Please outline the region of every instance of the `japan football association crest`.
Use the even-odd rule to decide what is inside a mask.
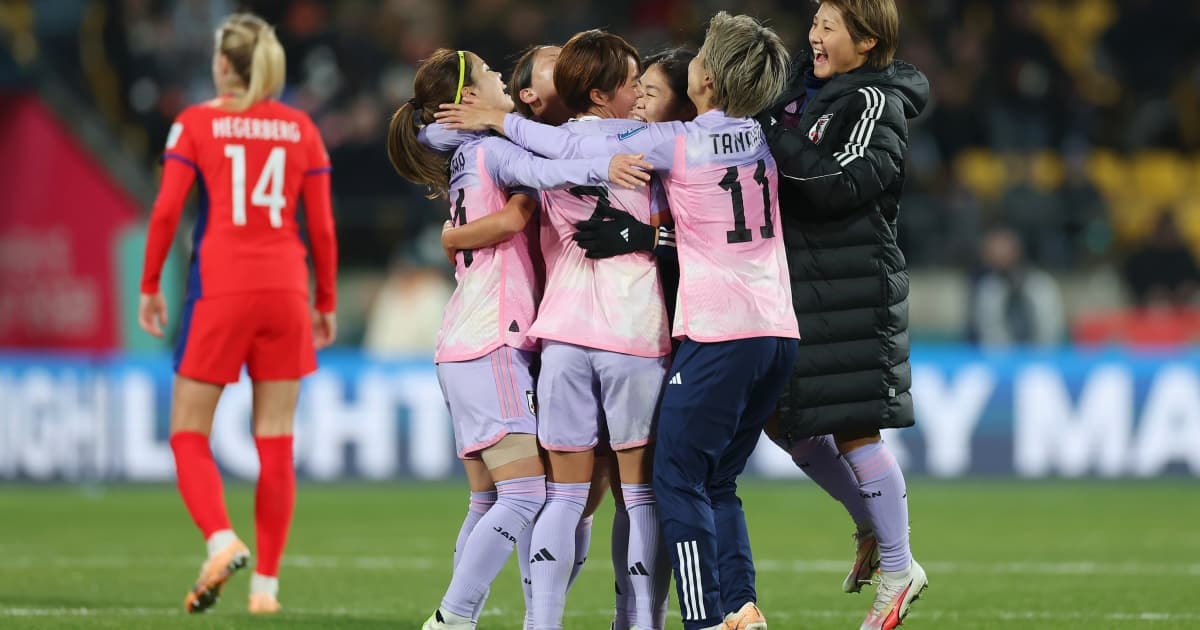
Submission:
[[[833,116],[833,114],[824,114],[817,120],[808,133],[808,136],[814,144],[819,144],[823,138],[829,123]]]

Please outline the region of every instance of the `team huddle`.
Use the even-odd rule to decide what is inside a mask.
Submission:
[[[876,587],[862,630],[895,629],[928,582],[910,553],[905,479],[878,431],[913,424],[907,337],[907,273],[894,237],[908,128],[928,96],[928,83],[916,68],[893,59],[899,23],[894,0],[828,0],[819,4],[809,35],[810,50],[792,57],[776,34],[749,16],[713,15],[699,50],[673,49],[646,58],[618,35],[594,29],[578,33],[561,46],[533,46],[518,60],[507,85],[485,60],[467,50],[437,50],[416,69],[412,98],[397,109],[388,128],[387,154],[399,175],[449,202],[442,242],[458,283],[445,311],[434,360],[470,489],[469,507],[455,543],[451,583],[423,629],[475,628],[492,584],[515,549],[523,581],[526,629],[561,630],[570,588],[588,553],[593,511],[610,491],[614,499],[612,562],[616,585],[612,629],[665,629],[672,582],[685,629],[767,629],[756,593],[753,557],[737,480],[764,431],[849,512],[856,525],[855,556],[842,590]],[[316,369],[315,349],[334,340],[336,255],[329,198],[330,164],[315,126],[306,115],[269,98],[282,84],[283,52],[268,24],[245,14],[231,17],[218,31],[213,76],[221,97],[181,113],[168,139],[163,186],[153,212],[139,316],[144,329],[161,336],[167,312],[156,282],[187,192],[197,180],[209,201],[198,219],[176,365],[171,438],[181,493],[210,554],[184,604],[193,613],[211,608],[229,577],[250,563],[250,550],[232,530],[207,440],[217,399],[245,363],[254,384],[254,429],[263,466],[255,502],[257,562],[251,581],[250,612],[279,612],[277,573],[295,500],[290,437],[300,378]],[[318,292],[309,326],[307,269],[295,214],[303,196]]]

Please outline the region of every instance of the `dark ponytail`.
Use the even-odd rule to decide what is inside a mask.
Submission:
[[[396,171],[405,179],[429,187],[429,199],[447,194],[449,187],[448,161],[446,157],[431,150],[419,142],[418,135],[422,126],[433,123],[439,104],[453,102],[458,89],[459,63],[458,51],[439,49],[421,64],[414,79],[414,96],[399,107],[392,116],[387,134],[387,148],[389,159]],[[464,53],[464,87],[471,85],[472,67],[477,57],[471,53]]]

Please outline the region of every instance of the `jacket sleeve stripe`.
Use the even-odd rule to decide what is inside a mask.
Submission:
[[[871,140],[877,122],[881,117],[886,105],[886,98],[878,88],[872,87],[865,87],[858,90],[866,100],[866,106],[860,118],[856,123],[846,144],[843,151],[834,154],[835,159],[844,167],[859,157],[865,157],[865,151]]]

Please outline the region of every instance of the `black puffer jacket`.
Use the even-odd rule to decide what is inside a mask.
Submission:
[[[910,285],[906,261],[896,242],[897,218],[905,173],[904,159],[908,140],[907,119],[917,116],[926,104],[929,91],[927,78],[913,66],[899,61],[880,71],[864,68],[832,78],[816,93],[798,118],[792,114],[805,97],[805,74],[813,67],[806,55],[798,61],[788,92],[762,118],[780,172],[779,194],[794,304],[802,339],[793,377],[779,404],[783,436],[793,439],[833,433],[854,435],[914,424],[909,357],[907,293]]]

